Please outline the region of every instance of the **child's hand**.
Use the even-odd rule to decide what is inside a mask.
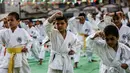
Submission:
[[[48,21],[51,23],[58,17],[61,16],[63,16],[63,13],[61,12],[57,12],[51,16]]]
[[[74,55],[75,52],[72,50],[70,50],[68,54],[70,55]]]
[[[24,47],[22,50],[22,52],[27,52],[28,50],[28,49]]]
[[[95,37],[100,37],[104,39],[105,37],[104,33],[101,31],[100,31],[96,33],[92,39],[97,38]]]
[[[84,18],[84,16],[79,16],[75,19],[83,20]]]
[[[124,63],[120,66],[124,69],[127,69],[128,67],[128,65]]]

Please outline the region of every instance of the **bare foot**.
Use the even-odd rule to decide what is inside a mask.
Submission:
[[[78,68],[75,64],[74,67],[74,68]]]
[[[42,65],[42,59],[39,60],[39,65]]]
[[[78,63],[79,62],[75,62],[74,67],[74,68],[78,68],[78,65],[77,67]]]
[[[92,62],[97,62],[97,60],[93,60],[92,58]]]

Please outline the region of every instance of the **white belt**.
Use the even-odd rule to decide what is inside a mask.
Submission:
[[[55,68],[53,69],[62,70],[64,72],[62,73],[66,73],[66,71],[70,69],[68,66],[68,64],[66,62],[66,57],[68,56],[69,57],[68,53],[63,53],[65,52],[61,53],[57,52],[53,50],[50,52],[56,56],[53,58],[52,64],[49,64],[52,66],[49,66]],[[56,65],[58,65],[59,63],[59,66]],[[58,56],[59,56],[59,57],[58,58]],[[62,59],[59,59],[60,58]],[[70,59],[70,61],[71,61],[71,60]],[[59,62],[58,63],[58,61],[59,61]],[[58,64],[56,64],[56,63],[57,63]]]

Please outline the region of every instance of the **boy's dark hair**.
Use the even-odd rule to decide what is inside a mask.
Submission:
[[[111,35],[115,36],[115,37],[119,38],[119,34],[118,29],[115,25],[109,25],[104,28],[104,32],[106,36]]]
[[[86,14],[84,13],[80,13],[79,16],[84,16],[84,18],[86,18]]]
[[[29,19],[29,22],[33,22],[32,19]]]
[[[67,18],[64,16],[60,16],[55,19],[57,20],[63,20],[67,23],[68,23]]]
[[[21,19],[19,18],[19,14],[16,12],[12,12],[7,15],[9,16],[14,16],[16,20],[17,20]]]

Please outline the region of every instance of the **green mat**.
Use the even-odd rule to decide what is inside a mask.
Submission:
[[[99,73],[99,58],[95,55],[94,54],[94,59],[98,60],[98,62],[88,63],[87,61],[87,57],[81,57],[80,62],[78,66],[78,68],[74,69],[74,73]],[[49,57],[49,53],[46,53],[46,55],[45,60],[44,60],[42,65],[38,65],[38,62],[37,62],[33,60],[29,60],[29,64],[31,68],[32,73],[47,73],[48,67]]]

